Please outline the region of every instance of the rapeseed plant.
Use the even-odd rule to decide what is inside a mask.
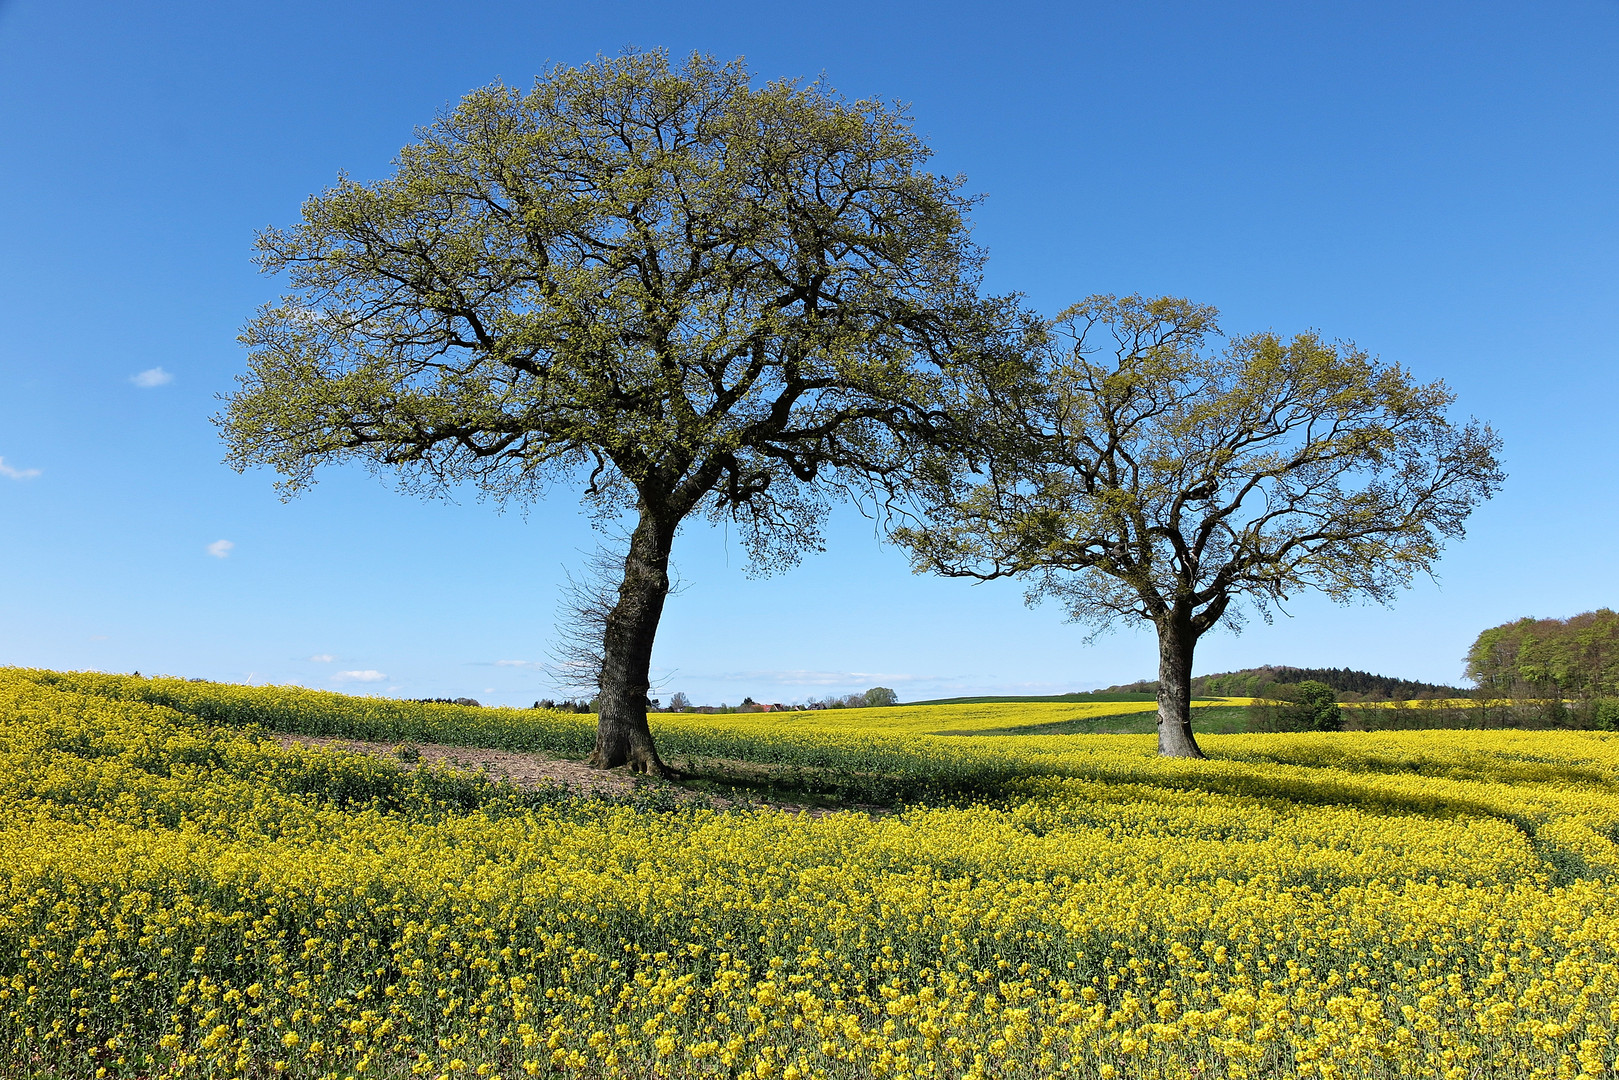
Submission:
[[[375,702],[295,691],[7,671],[0,686],[0,1054],[36,1074],[153,1076],[1010,1077],[1601,1077],[1612,1071],[1619,1014],[1619,740],[1598,732],[1448,732],[1204,737],[1211,761],[1158,760],[1149,736],[932,737],[929,718],[817,715],[661,718],[658,736],[690,753],[850,765],[925,780],[940,797],[883,815],[645,806],[517,792],[475,776],[275,743],[262,727],[369,736],[556,747],[584,729],[571,716]]]

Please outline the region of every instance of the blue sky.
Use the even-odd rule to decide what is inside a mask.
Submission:
[[[1614,446],[1619,296],[1619,3],[992,4],[162,3],[0,2],[0,663],[200,676],[520,704],[554,693],[543,670],[562,578],[599,539],[565,490],[523,513],[404,497],[365,473],[331,470],[311,493],[283,505],[265,475],[232,473],[208,418],[244,363],[234,335],[247,316],[281,289],[248,260],[255,230],[294,221],[301,200],[337,177],[380,178],[415,129],[472,88],[635,46],[745,56],[761,78],[825,75],[842,93],[908,101],[942,171],[964,173],[987,198],[975,220],[995,290],[1019,289],[1048,312],[1094,292],[1180,294],[1220,307],[1228,331],[1321,329],[1453,386],[1462,411],[1488,420],[1504,435],[1509,482],[1427,580],[1385,610],[1300,598],[1277,623],[1204,639],[1196,669],[1210,672],[1265,662],[1355,667],[1442,682],[1460,678],[1460,658],[1479,629],[1524,615],[1561,616],[1619,602]],[[1126,629],[1088,645],[1054,608],[1026,609],[1017,586],[917,578],[855,512],[834,518],[826,551],[778,578],[749,580],[737,541],[699,524],[682,533],[674,556],[687,589],[669,604],[654,662],[665,689],[701,701],[792,700],[889,684],[907,701],[959,692],[1063,692],[1152,675],[1151,635]]]

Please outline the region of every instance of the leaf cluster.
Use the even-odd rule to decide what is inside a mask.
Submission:
[[[1319,588],[1339,602],[1359,596],[1386,602],[1417,573],[1428,572],[1445,539],[1462,536],[1464,518],[1502,483],[1496,434],[1476,422],[1454,425],[1446,414],[1454,396],[1442,382],[1423,383],[1353,346],[1307,332],[1287,338],[1268,332],[1224,339],[1214,309],[1179,299],[1096,296],[1070,308],[1049,324],[1020,377],[963,389],[963,406],[979,414],[985,457],[934,479],[925,513],[930,525],[896,530],[918,569],[982,579],[1016,575],[1031,581],[1030,599],[1057,598],[1074,618],[1105,626],[1114,616],[1182,620],[1195,635],[1241,615],[1233,600],[1247,600],[1263,614],[1304,587]]]
[[[1619,613],[1603,608],[1564,619],[1523,619],[1482,631],[1469,651],[1466,674],[1481,690],[1508,698],[1619,697]]]
[[[261,268],[285,274],[293,290],[246,326],[251,367],[219,419],[234,467],[272,466],[289,495],[309,485],[319,464],[354,459],[430,494],[468,483],[496,499],[529,500],[555,481],[584,479],[590,503],[605,516],[636,506],[674,527],[694,510],[739,523],[759,566],[778,564],[816,545],[827,494],[897,474],[910,436],[938,425],[939,372],[994,312],[976,295],[981,254],[968,240],[961,180],[927,173],[928,150],[899,106],[843,99],[819,83],[774,82],[756,89],[744,64],[697,55],[677,66],[662,52],[642,52],[548,72],[527,93],[498,83],[471,94],[401,151],[394,175],[369,184],[346,179],[306,202],[298,226],[266,230],[257,240]]]

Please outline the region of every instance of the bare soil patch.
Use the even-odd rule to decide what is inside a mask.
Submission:
[[[504,780],[527,790],[543,785],[561,785],[576,793],[622,796],[633,792],[637,786],[662,783],[621,770],[597,770],[580,761],[555,758],[543,754],[431,743],[408,743],[420,755],[414,763],[480,770],[493,780]],[[770,808],[817,818],[841,811],[854,811],[878,818],[892,812],[889,808],[858,803],[838,804],[802,803],[771,796],[722,795],[712,791],[697,791],[672,783],[673,792],[678,799],[704,799],[721,806]],[[377,756],[408,765],[399,755],[399,744],[349,739],[331,736],[311,736],[281,733],[274,736],[281,745],[334,749]],[[704,772],[714,769],[744,783],[768,776],[768,771],[752,762],[704,760]]]
[[[418,751],[420,764],[439,764],[482,771],[492,779],[506,780],[521,788],[530,789],[547,784],[559,784],[577,792],[588,794],[624,795],[636,788],[637,780],[627,773],[594,769],[582,762],[554,758],[539,754],[454,745],[410,743]],[[298,745],[368,754],[401,761],[396,744],[331,737],[279,734],[275,737],[283,745]]]

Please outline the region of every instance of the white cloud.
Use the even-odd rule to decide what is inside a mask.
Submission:
[[[137,387],[145,389],[154,388],[165,385],[173,381],[174,376],[159,366],[142,371],[130,377],[130,381]]]
[[[539,670],[545,670],[547,666],[544,662],[520,660],[496,660],[493,665],[503,667],[510,667]]]
[[[740,683],[764,683],[782,686],[826,687],[862,682],[882,685],[935,681],[945,677],[894,673],[838,672],[799,670],[757,670],[694,675],[687,678]]]
[[[334,662],[335,656],[328,653],[314,654],[307,658],[309,662],[324,663],[329,663]]]
[[[0,456],[0,475],[15,480],[26,480],[35,478],[41,475],[41,470],[34,468],[19,468],[5,464],[4,458]]]
[[[344,671],[335,673],[331,678],[336,682],[378,682],[387,679],[387,674],[374,670],[368,669],[366,670]]]
[[[234,542],[224,539],[219,539],[207,545],[206,550],[212,556],[221,559],[226,558],[235,547]]]

